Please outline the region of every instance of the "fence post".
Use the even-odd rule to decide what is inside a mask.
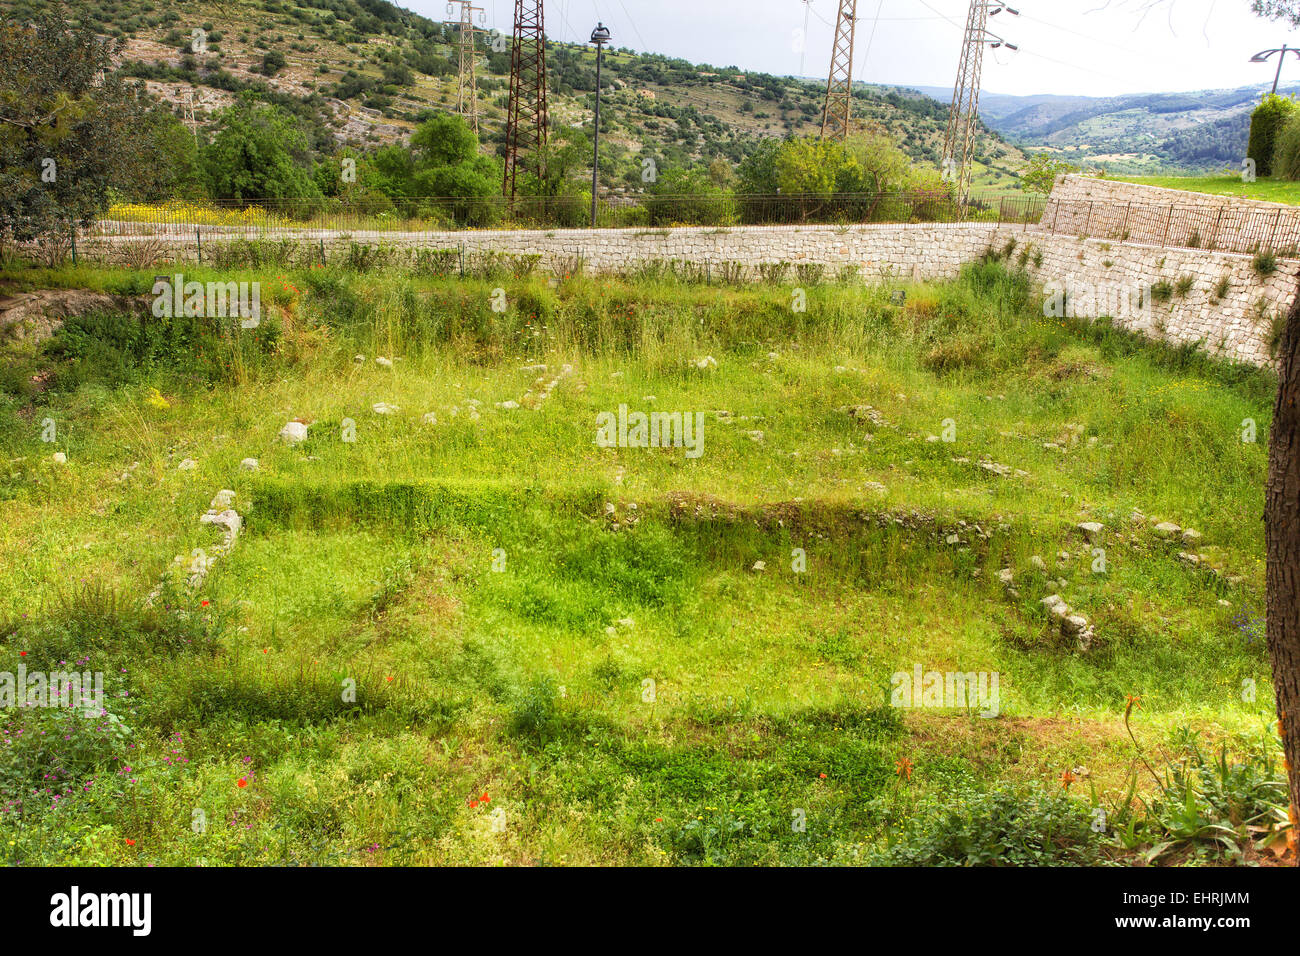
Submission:
[[[1124,218],[1119,235],[1119,241],[1127,241],[1128,229],[1131,213],[1132,201],[1130,200],[1127,204]]]
[[[1056,228],[1059,217],[1059,213],[1061,205],[1061,200],[1057,199],[1056,204],[1051,231],[1054,235],[1056,232]]]
[[[1271,250],[1274,246],[1282,212],[1282,208],[1279,208],[1276,213],[1272,233],[1269,242],[1269,249]]]
[[[78,260],[77,256],[76,237],[76,227],[74,223],[71,227],[71,253],[74,266],[77,265]]]
[[[1168,238],[1170,229],[1171,227],[1175,206],[1172,202],[1169,206],[1169,216],[1168,216],[1165,230],[1161,245],[1166,247],[1168,244]]]
[[[1211,251],[1216,249],[1218,245],[1218,241],[1223,217],[1224,207],[1220,204],[1212,237],[1207,247]]]
[[[196,225],[196,240],[198,264],[202,264],[201,228]]]
[[[320,245],[321,261],[322,266],[326,266],[326,254],[322,236],[319,241],[320,241]]]
[[[1088,214],[1085,223],[1085,228],[1082,234],[1087,238],[1090,234],[1091,221],[1094,207],[1094,201],[1089,201]]]

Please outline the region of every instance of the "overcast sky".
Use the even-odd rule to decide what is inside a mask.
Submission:
[[[1252,16],[1248,0],[1171,0],[1143,17],[1144,0],[1012,0],[1021,16],[1001,14],[991,19],[990,28],[1021,48],[1018,53],[993,49],[986,58],[983,89],[1003,93],[1068,93],[1103,96],[1127,93],[1229,88],[1272,81],[1275,66],[1247,62],[1251,55],[1263,49],[1300,44],[1300,33]],[[772,0],[547,0],[547,35],[565,41],[586,40],[598,19],[612,30],[616,45],[681,57],[692,61],[783,74],[826,75],[839,0]],[[952,87],[969,0],[859,0],[855,80],[888,84]],[[474,0],[485,9],[486,27],[511,31],[514,0]],[[398,0],[401,5],[435,19],[446,19],[447,0]],[[1300,85],[1300,60],[1291,54],[1282,77]],[[797,44],[807,18],[806,51]]]

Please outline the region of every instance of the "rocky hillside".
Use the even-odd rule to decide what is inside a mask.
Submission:
[[[458,30],[381,0],[226,0],[161,4],[146,0],[75,0],[67,9],[98,31],[124,39],[123,66],[184,113],[189,107],[202,126],[242,90],[250,89],[298,114],[317,150],[330,151],[337,144],[369,145],[401,139],[429,111],[456,109]],[[709,66],[619,48],[606,55],[604,130],[613,149],[625,154],[651,153],[673,163],[739,162],[761,139],[818,132],[825,87],[817,82]],[[916,161],[937,162],[948,107],[911,91],[861,86],[856,111],[862,122],[888,130]],[[550,107],[555,123],[576,126],[590,122],[595,84],[593,51],[579,45],[554,43],[549,50]],[[477,38],[479,99],[485,149],[502,145],[509,72],[508,37],[495,41],[487,27]],[[1025,156],[995,133],[984,132],[977,146],[977,186],[1012,186]],[[23,16],[45,0],[0,0],[0,13]]]

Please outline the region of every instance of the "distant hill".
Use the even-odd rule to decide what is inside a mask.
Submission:
[[[456,110],[458,30],[381,0],[182,0],[161,4],[147,0],[73,0],[68,9],[94,29],[127,40],[123,60],[128,70],[182,111],[192,97],[197,122],[204,126],[243,89],[251,89],[297,114],[317,152],[328,152],[338,144],[372,145],[404,138],[427,112]],[[662,164],[691,165],[722,159],[735,166],[764,139],[819,132],[826,83],[704,65],[622,49],[606,53],[602,140],[623,158],[652,153]],[[938,163],[948,108],[914,92],[884,88],[859,88],[854,118],[888,131],[915,161]],[[548,50],[551,115],[558,125],[590,124],[595,84],[593,48],[552,42]],[[488,34],[478,36],[478,80],[483,143],[490,150],[502,148],[508,93],[509,53],[492,51]],[[1025,154],[988,129],[977,140],[976,186],[1014,187]],[[44,0],[0,0],[0,13],[22,14],[44,6]],[[640,189],[639,163],[617,163],[625,189]],[[194,29],[206,30],[206,52],[191,53],[190,40]]]
[[[1029,149],[1052,149],[1067,159],[1085,166],[1101,166],[1114,173],[1203,172],[1238,166],[1245,154],[1251,112],[1269,86],[1252,86],[1229,90],[1208,90],[1183,93],[1137,94],[1106,98],[1080,96],[981,94],[981,115],[985,122],[1017,145]],[[945,104],[951,100],[951,90],[923,86],[919,91]],[[1300,93],[1300,86],[1280,90],[1284,93]]]

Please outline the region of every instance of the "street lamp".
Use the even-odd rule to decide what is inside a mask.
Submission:
[[[1300,49],[1290,48],[1284,44],[1283,48],[1266,50],[1256,54],[1251,58],[1250,62],[1266,62],[1275,54],[1280,54],[1276,73],[1271,92],[1276,95],[1283,63],[1288,52],[1295,54],[1300,58]]]
[[[603,46],[611,40],[611,34],[609,29],[604,27],[602,22],[591,33],[590,42],[597,45],[596,94],[592,202],[591,223],[593,228],[597,226],[599,146],[601,76],[601,68],[603,57]]]

